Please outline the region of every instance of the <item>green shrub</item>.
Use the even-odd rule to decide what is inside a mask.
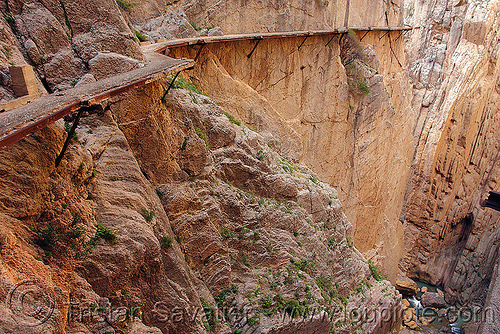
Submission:
[[[359,80],[359,81],[355,83],[351,83],[351,87],[359,89],[364,95],[369,95],[370,91],[371,91],[369,86],[366,80]]]
[[[91,238],[84,244],[84,248],[82,252],[78,252],[74,255],[76,259],[80,259],[81,257],[85,257],[91,253],[93,249],[102,238],[112,244],[116,241],[116,232],[109,229],[105,227],[98,223],[97,228],[95,235]]]
[[[226,228],[223,228],[221,232],[221,236],[225,239],[231,239],[235,237],[235,233],[232,231]]]
[[[197,26],[195,22],[191,22],[190,24],[193,28],[194,30],[199,31],[203,28]]]
[[[153,219],[155,215],[155,212],[153,210],[149,211],[149,210],[143,208],[141,212],[142,216],[145,218],[146,222],[151,222]]]
[[[250,268],[251,267],[251,263],[250,263],[246,254],[242,253],[239,255],[241,256],[241,260],[242,262],[245,266]]]
[[[259,318],[255,316],[254,316],[250,318],[249,318],[247,322],[249,326],[254,326],[257,322],[258,324]]]
[[[14,24],[14,20],[13,16],[9,13],[5,13],[7,14],[4,14],[4,19],[10,24],[8,25],[12,25]]]
[[[333,249],[335,247],[336,243],[335,237],[334,239],[333,237],[328,239],[328,244],[327,246],[331,249]]]
[[[225,305],[227,297],[238,292],[238,287],[234,284],[232,284],[232,285],[225,289],[220,293],[214,297],[218,307],[221,308]]]
[[[3,52],[7,59],[11,59],[12,57],[12,51],[10,46],[6,46],[2,47],[4,48]]]
[[[348,245],[348,247],[352,248],[353,247],[350,237],[346,237],[346,241]]]
[[[129,12],[130,12],[132,8],[137,4],[135,3],[131,3],[125,0],[116,0],[116,2],[120,8]]]
[[[171,248],[172,246],[172,238],[169,236],[165,236],[161,238],[162,242],[167,248]]]
[[[96,234],[94,238],[101,239],[101,238],[111,243],[114,243],[116,240],[116,233],[108,228],[105,227],[99,224],[98,223]]]
[[[230,122],[239,126],[241,126],[241,122],[233,117],[232,115],[226,112],[224,112],[224,115],[228,118]]]
[[[378,281],[385,280],[385,278],[381,273],[380,269],[370,260],[368,262],[372,275],[374,278],[374,279]]]
[[[68,133],[69,134],[72,127],[72,125],[68,123],[65,122],[64,124],[66,133]],[[72,140],[76,142],[80,142],[79,141],[78,137],[75,131],[72,136]]]
[[[37,243],[43,248],[52,246],[56,241],[61,239],[60,234],[60,228],[56,226],[53,222],[49,222],[46,227],[42,229],[38,228],[35,228],[31,230],[36,233],[38,237]]]
[[[70,31],[70,36],[72,39],[73,35],[73,30],[67,14],[66,8],[64,2],[61,0],[59,1],[61,8],[62,8],[65,20],[65,23]]]
[[[201,129],[197,128],[196,127],[195,131],[198,136],[203,140],[204,140],[207,147],[209,146],[208,140],[208,136],[204,133],[203,132]]]
[[[184,140],[181,146],[181,150],[185,150],[187,145],[188,138],[186,137],[184,137]]]
[[[215,308],[209,305],[207,301],[203,298],[199,298],[204,311],[206,318],[206,322],[204,319],[203,321],[204,327],[209,331],[215,328],[217,324],[217,317]]]
[[[174,75],[170,75],[167,79],[167,80],[172,86],[172,88],[179,89],[186,89],[190,91],[198,94],[207,96],[207,94],[199,87],[195,84],[186,80],[181,77],[177,77],[177,79],[172,84],[172,80],[174,79]]]
[[[238,238],[240,239],[242,239],[246,236],[244,235],[250,231],[248,228],[244,227],[238,232]]]
[[[148,40],[147,36],[146,36],[140,32],[134,29],[134,33],[136,37],[137,37],[140,42],[143,42],[148,41]]]

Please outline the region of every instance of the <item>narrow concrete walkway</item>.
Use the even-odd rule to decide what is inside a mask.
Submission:
[[[127,91],[146,84],[156,79],[161,75],[180,71],[193,65],[194,60],[182,59],[174,59],[160,54],[167,49],[191,45],[198,45],[227,42],[235,42],[245,40],[253,40],[306,37],[313,36],[343,34],[349,30],[360,31],[399,31],[412,30],[407,26],[399,26],[395,27],[360,27],[342,28],[329,30],[311,31],[278,32],[215,36],[210,37],[206,36],[165,41],[143,45],[142,48],[147,60],[144,67],[93,83],[56,93],[44,96],[22,107],[13,110],[0,113],[0,149],[13,144],[33,132],[41,129],[70,113],[79,109],[83,104],[95,104]]]
[[[92,105],[153,81],[163,74],[170,74],[184,69],[192,65],[193,61],[188,59],[174,59],[157,53],[145,52],[146,59],[145,66],[137,69],[92,83],[41,97],[26,105],[13,110],[0,113],[0,149],[16,142],[33,132],[45,127],[86,104]]]
[[[279,32],[263,33],[242,34],[234,35],[210,36],[202,36],[190,38],[178,39],[162,41],[142,47],[151,52],[161,52],[166,49],[191,45],[209,44],[227,42],[233,42],[245,40],[255,40],[268,39],[287,38],[306,37],[322,35],[329,35],[342,34],[347,32],[350,30],[363,32],[376,31],[401,31],[411,30],[412,28],[408,26],[398,26],[394,27],[363,27],[341,28],[328,30],[308,31]]]

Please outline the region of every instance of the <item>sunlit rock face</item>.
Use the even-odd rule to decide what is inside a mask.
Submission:
[[[286,303],[324,310],[336,304],[348,309],[357,304],[372,310],[377,303],[395,312],[400,309],[399,297],[386,281],[378,282],[366,260],[376,263],[393,283],[400,272],[420,281],[443,286],[447,303],[491,305],[498,299],[498,212],[479,207],[489,190],[498,190],[500,133],[498,106],[498,1],[305,1],[222,1],[200,0],[168,1],[12,1],[0,1],[5,17],[0,23],[0,102],[15,99],[8,67],[29,64],[34,67],[40,93],[63,90],[138,67],[145,61],[138,39],[158,40],[211,35],[325,29],[348,27],[362,29],[343,35],[231,42],[208,45],[200,52],[194,70],[182,74],[176,87],[164,97],[166,81],[157,82],[109,101],[104,112],[85,115],[60,168],[52,165],[66,135],[58,123],[1,152],[0,227],[3,298],[21,281],[33,276],[61,303],[39,332],[88,332],[116,330],[122,323],[100,313],[86,321],[68,320],[69,304],[86,298],[93,309],[140,305],[142,320],[126,322],[128,330],[157,332],[252,331],[256,326],[265,333],[327,332],[332,324],[341,332],[385,333],[399,327],[400,317],[385,323],[346,323],[333,310],[327,322],[315,313],[308,327],[293,318],[286,326],[277,320]],[[181,322],[159,320],[158,300],[167,308],[179,306],[187,311]],[[249,311],[214,323],[205,311],[217,306]],[[170,50],[169,56],[196,57],[198,46]],[[362,31],[367,27],[403,26],[413,27],[411,31]],[[26,330],[18,322],[5,321],[3,330],[13,332]],[[484,323],[483,333],[494,327],[494,321]],[[0,308],[7,319],[13,309]]]

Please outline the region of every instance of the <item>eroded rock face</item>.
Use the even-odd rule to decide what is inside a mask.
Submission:
[[[404,192],[412,155],[413,141],[408,139],[412,130],[411,94],[403,94],[405,75],[397,60],[404,61],[403,44],[392,42],[382,33],[368,33],[359,47],[363,58],[349,64],[347,69],[341,62],[341,43],[338,36],[332,40],[330,36],[310,37],[302,44],[303,38],[261,41],[250,57],[255,42],[222,43],[216,47],[206,46],[201,53],[194,71],[189,74],[191,80],[198,83],[222,106],[231,110],[243,123],[259,132],[271,146],[290,160],[303,162],[331,184],[336,185],[348,216],[355,222],[354,243],[363,251],[375,250],[370,255],[380,259],[386,273],[394,280],[398,271],[397,264],[402,254],[403,232],[399,217]],[[170,55],[194,57],[197,49],[175,49]],[[396,56],[387,60],[382,56],[391,46]],[[386,90],[386,81],[391,84]],[[393,142],[401,143],[394,147]]]
[[[249,128],[234,124],[210,98],[196,93],[175,89],[162,102],[162,84],[155,83],[111,102],[110,110],[84,116],[77,131],[78,141],[73,142],[59,167],[53,167],[53,160],[62,145],[62,128],[49,128],[2,151],[2,222],[0,259],[11,276],[2,276],[6,292],[25,277],[37,276],[42,288],[52,288],[57,310],[39,330],[57,332],[81,332],[112,331],[118,327],[147,332],[203,333],[202,321],[220,333],[240,328],[244,334],[257,330],[280,333],[327,331],[333,322],[342,334],[358,330],[368,333],[385,333],[400,326],[401,295],[387,282],[374,280],[365,259],[352,244],[352,227],[344,215],[335,190],[321,181],[308,169],[288,162],[267,145],[263,137]],[[341,301],[354,314],[368,314],[382,307],[395,314],[389,321],[365,322],[365,318],[347,319],[338,305]],[[143,141],[131,124],[140,124],[142,129],[153,128],[163,136],[148,136],[151,145],[159,147],[166,155],[158,160],[155,151],[139,150]],[[69,302],[82,307],[93,315],[89,318],[68,317]],[[131,308],[128,312],[142,314],[142,321],[120,318],[120,307]],[[139,108],[132,112],[127,107],[142,100],[151,113],[145,119]],[[180,322],[164,315],[175,308],[182,308],[184,316]],[[24,330],[13,322],[1,322],[2,330]],[[156,168],[165,162],[177,167],[169,173]],[[222,313],[217,321],[207,312],[217,307]],[[32,147],[50,146],[50,153]],[[311,322],[302,322],[302,316],[311,316]],[[25,266],[22,275],[17,275],[21,264]],[[13,311],[2,307],[1,312],[8,314]],[[234,311],[224,315],[224,306]],[[282,314],[290,320],[283,323]],[[58,274],[64,267],[65,275]]]
[[[405,221],[405,247],[408,251],[401,264],[410,276],[435,284],[444,284],[447,301],[463,303],[483,302],[497,257],[496,246],[499,236],[498,221],[499,213],[492,210],[480,208],[480,203],[491,189],[497,189],[500,169],[497,159],[499,142],[498,95],[497,83],[500,76],[498,61],[498,4],[495,0],[480,6],[464,2],[438,1],[432,4],[410,6],[411,22],[423,27],[412,35],[409,41],[409,70],[414,86],[414,107],[419,114],[414,133],[418,139],[403,217]]]
[[[290,226],[308,231],[307,241],[310,248],[323,252],[322,238],[330,232],[312,231],[331,217],[330,200],[334,193],[321,188],[320,178],[337,188],[354,231],[353,241],[370,257],[381,260],[389,277],[394,278],[402,249],[403,229],[398,220],[401,206],[407,253],[399,267],[414,278],[445,286],[447,301],[465,303],[473,299],[482,303],[498,257],[495,246],[499,239],[498,214],[478,207],[488,190],[498,188],[498,77],[498,2],[490,1],[478,6],[474,3],[446,0],[422,3],[405,1],[408,23],[420,27],[404,38],[397,32],[371,32],[361,37],[364,57],[348,63],[341,62],[341,40],[324,37],[261,42],[250,57],[254,41],[205,49],[190,79],[200,84],[220,105],[201,95],[176,92],[166,101],[162,101],[162,88],[139,90],[113,103],[110,114],[90,117],[85,125],[92,133],[78,133],[85,140],[68,159],[68,173],[55,172],[45,157],[30,158],[30,149],[47,140],[52,156],[60,147],[60,128],[14,148],[5,159],[5,182],[2,211],[11,226],[3,236],[7,249],[30,249],[11,261],[26,261],[30,274],[40,266],[26,254],[44,258],[44,250],[22,241],[39,238],[27,232],[27,226],[45,228],[54,220],[64,229],[75,213],[84,214],[87,240],[97,233],[99,220],[105,220],[109,229],[124,229],[115,246],[101,239],[88,261],[71,280],[46,283],[87,296],[104,305],[173,296],[168,305],[200,306],[199,297],[214,306],[213,295],[242,280],[241,292],[252,292],[260,284],[245,275],[266,275],[265,268],[284,266],[287,260],[302,261],[312,259],[290,236]],[[240,3],[224,1],[184,1],[185,16],[178,2],[149,0],[140,2],[129,11],[120,9],[113,0],[87,2],[83,7],[80,1],[12,1],[0,4],[13,15],[13,23],[2,22],[1,99],[12,99],[7,66],[31,61],[52,90],[66,89],[83,77],[91,81],[88,71],[104,51],[117,52],[131,69],[143,57],[129,24],[153,39],[193,36],[197,33],[188,22],[195,22],[200,29],[218,24],[225,33],[319,29],[349,25],[393,25],[399,23],[398,4],[373,3],[367,8],[354,0],[346,23],[344,1],[246,2],[243,16]],[[341,255],[355,262],[340,290],[349,294],[353,282],[367,276],[357,252],[348,250]],[[167,330],[203,330],[200,324],[155,324],[151,303],[147,304],[146,323]],[[175,254],[167,257],[161,239],[169,234],[169,216],[175,232],[190,242],[174,244]],[[275,329],[272,315],[260,323],[261,328],[280,332],[318,329],[325,324],[314,318],[315,327],[303,329],[297,324]],[[102,315],[90,324],[68,324],[70,328],[110,329]],[[73,179],[92,184],[100,194],[99,199],[88,199],[89,185],[70,190]],[[263,245],[276,236],[283,246],[277,260]],[[294,203],[270,209],[247,199],[246,192],[258,200]],[[224,238],[244,228],[259,232],[258,238]],[[59,265],[46,260],[43,280],[48,280]],[[91,175],[91,164],[104,170],[92,178],[78,170],[81,162]],[[49,330],[60,329],[66,309],[61,308]],[[344,235],[330,234],[349,245],[351,227],[343,227]],[[172,265],[178,276],[153,276],[150,271],[163,272]],[[242,308],[249,300],[239,294],[229,301]],[[153,185],[166,195],[161,204],[149,188]],[[298,272],[314,285],[317,272]],[[236,125],[227,112],[256,131]],[[233,326],[253,318],[235,318],[227,323]],[[327,259],[320,257],[318,267],[331,269]],[[295,162],[306,163],[318,176],[308,169],[296,169]],[[127,68],[104,61],[103,69]],[[133,293],[115,293],[128,283]],[[106,77],[111,72],[95,70],[95,78]],[[296,285],[282,290],[291,299]],[[85,293],[72,286],[85,280]],[[16,283],[9,273],[5,291]],[[193,58],[197,49],[178,51]],[[153,210],[156,214],[151,222],[142,217]],[[496,290],[490,288],[488,300],[495,301]],[[42,165],[22,161],[21,155],[29,161],[40,159]],[[239,253],[248,253],[248,268]],[[88,197],[75,200],[77,190]],[[292,214],[303,215],[299,222],[291,219]],[[57,298],[69,300],[60,290]],[[17,42],[9,25],[19,34]],[[191,280],[189,269],[199,276]],[[295,176],[305,174],[311,182]],[[412,176],[407,184],[412,159]],[[315,295],[322,295],[318,283]],[[19,173],[11,174],[11,164]]]
[[[81,77],[88,72],[88,63],[90,59],[96,56],[98,52],[107,51],[114,52],[140,60],[144,60],[139,46],[114,0],[97,1],[85,2],[85,6],[79,1],[15,1],[9,1],[6,10],[13,19],[10,23],[15,30],[21,46],[35,66],[41,78],[45,79],[51,90],[61,90],[69,88]]]
[[[177,6],[169,6],[164,14],[150,19],[137,25],[138,29],[151,40],[167,39],[171,39],[193,37],[198,35],[196,31],[190,23],[182,9]]]
[[[281,303],[297,303],[313,309],[334,297],[326,297],[325,291],[334,287],[339,295],[350,294],[348,307],[354,308],[361,303],[367,312],[380,302],[397,315],[400,307],[400,296],[387,281],[382,284],[374,281],[352,293],[353,283],[369,273],[366,263],[360,262],[361,256],[351,243],[352,228],[342,213],[336,191],[326,184],[321,182],[306,168],[296,166],[280,157],[267,145],[264,137],[249,128],[239,125],[237,120],[224,115],[225,110],[203,95],[174,89],[165,101],[158,100],[161,89],[148,88],[145,92],[135,92],[114,106],[119,126],[123,128],[133,148],[140,150],[139,161],[144,172],[155,183],[176,236],[191,268],[210,293],[204,300],[210,305],[245,311],[225,319],[216,329],[222,331],[225,326],[249,332],[255,327],[264,332],[291,333],[329,328],[324,316],[310,322],[303,323],[290,319],[291,323],[285,325],[276,318],[281,311]],[[141,148],[145,144],[140,131],[151,128],[155,124],[164,124],[169,126],[159,128],[163,136],[150,136],[148,145],[170,155],[165,158],[171,163],[170,174],[160,174],[164,169]],[[391,329],[401,318],[396,315],[390,322],[343,324],[338,311],[334,311],[332,320],[345,333],[357,328],[365,332],[383,333]],[[157,104],[158,110],[145,119],[140,110],[130,109],[132,101],[136,101],[140,93],[146,105]],[[234,284],[238,287],[237,293],[227,289]],[[363,301],[363,296],[372,294],[373,299]],[[268,311],[258,313],[258,305]],[[221,131],[213,132],[215,126]],[[212,148],[211,142],[219,144]],[[169,123],[160,120],[169,118]],[[321,302],[312,302],[317,297]],[[296,312],[302,312],[299,306]]]
[[[407,277],[401,276],[396,277],[396,281],[395,285],[396,289],[402,293],[409,295],[416,295],[417,293],[417,286],[416,282],[411,279]]]
[[[355,0],[347,1],[317,1],[313,0],[297,1],[246,1],[244,4],[232,1],[198,0],[187,0],[182,2],[183,8],[190,20],[200,27],[208,27],[221,26],[226,33],[245,33],[270,31],[321,30],[344,27],[360,27],[397,25],[400,19],[399,12],[402,1],[394,1],[389,4],[384,2]],[[350,3],[346,20],[346,3]]]
[[[167,218],[154,190],[142,174],[129,148],[125,138],[109,114],[89,116],[83,120],[78,143],[71,146],[59,168],[55,170],[53,162],[62,145],[64,129],[50,127],[39,134],[2,151],[2,235],[2,265],[3,299],[25,280],[36,280],[36,290],[48,294],[56,307],[54,312],[48,312],[49,318],[21,320],[17,306],[2,306],[2,313],[6,315],[0,326],[2,330],[9,332],[32,332],[29,321],[44,321],[34,332],[70,333],[110,331],[123,326],[143,330],[149,329],[137,322],[126,324],[125,313],[138,317],[153,327],[152,331],[205,332],[191,311],[199,305],[199,299],[183,257],[176,243],[166,251],[161,242],[162,237],[172,234]],[[170,323],[156,317],[152,310],[159,301],[165,308],[182,307],[186,312],[186,321]],[[28,302],[24,307],[34,307]],[[19,166],[12,170],[11,165]]]

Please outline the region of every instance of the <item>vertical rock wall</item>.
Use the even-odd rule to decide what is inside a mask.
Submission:
[[[400,12],[401,4],[399,0],[390,2],[382,1],[354,0],[331,0],[253,1],[236,2],[232,1],[198,0],[184,0],[182,4],[185,11],[191,21],[202,27],[213,26],[221,26],[226,33],[243,33],[277,31],[310,30],[316,30],[345,27],[394,26],[399,24],[401,19]]]
[[[498,96],[499,69],[498,62],[498,26],[499,22],[498,1],[475,2],[436,1],[410,7],[412,24],[419,27],[408,40],[409,70],[414,90],[413,106],[418,113],[413,135],[418,139],[402,217],[405,221],[405,247],[408,253],[401,262],[402,268],[412,276],[431,283],[445,285],[448,300],[465,303],[470,300],[481,301],[487,288],[498,253],[498,222],[500,215],[492,210],[480,208],[480,201],[485,198],[489,190],[498,190],[500,165],[497,161],[500,144],[500,132]]]
[[[359,46],[363,53],[362,59],[350,65],[351,69],[346,71],[340,59],[340,36],[262,40],[253,52],[255,41],[217,44],[205,47],[190,78],[199,83],[222,106],[231,107],[245,124],[263,133],[282,133],[277,141],[269,137],[269,144],[280,146],[280,152],[289,158],[303,162],[336,188],[346,209],[346,215],[355,222],[354,241],[361,251],[373,250],[369,256],[379,256],[389,277],[396,277],[398,259],[402,254],[402,226],[398,219],[410,166],[413,144],[411,133],[413,116],[410,107],[411,95],[405,91],[405,74],[401,64],[405,62],[402,40],[396,31],[388,34],[372,32],[366,35]],[[198,47],[172,50],[171,55],[194,57]],[[366,96],[356,86],[365,81],[369,91]]]

